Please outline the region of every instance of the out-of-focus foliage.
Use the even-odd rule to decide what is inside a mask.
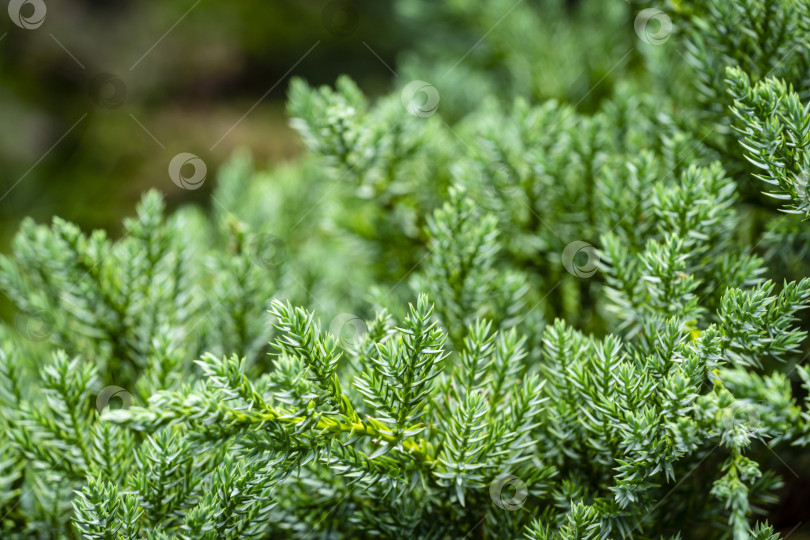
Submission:
[[[290,71],[321,83],[331,82],[341,73],[350,72],[368,88],[379,92],[387,86],[388,71],[361,42],[372,41],[377,54],[392,59],[403,39],[388,4],[363,0],[352,3],[328,0],[307,0],[300,2],[271,2],[248,0],[229,5],[190,0],[166,0],[157,2],[66,0],[44,3],[47,12],[41,27],[29,30],[15,26],[4,5],[0,18],[0,122],[7,127],[0,136],[0,246],[5,249],[24,216],[47,219],[56,212],[85,228],[102,228],[120,235],[122,216],[130,212],[142,192],[154,187],[168,194],[170,208],[182,202],[208,203],[211,181],[197,192],[182,192],[165,175],[169,159],[180,151],[201,155],[212,171],[237,148],[249,145],[258,160],[280,162],[300,154],[300,146],[288,127],[282,108]],[[38,2],[25,2],[24,15]],[[354,30],[350,37],[341,32],[345,29]],[[356,15],[346,22],[344,13]]]

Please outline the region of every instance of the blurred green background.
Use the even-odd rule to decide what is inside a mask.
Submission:
[[[289,127],[283,108],[288,80],[295,75],[317,84],[333,83],[340,73],[348,73],[371,95],[390,90],[392,74],[377,55],[391,65],[407,36],[388,2],[278,1],[245,0],[234,3],[219,3],[208,0],[164,0],[158,3],[123,0],[65,0],[47,3],[47,16],[38,29],[19,29],[5,13],[0,14],[0,189],[0,250],[4,251],[24,215],[45,223],[55,214],[74,222],[84,229],[103,228],[115,236],[120,233],[121,217],[132,214],[140,193],[153,186],[165,193],[170,207],[191,200],[206,204],[218,166],[238,147],[248,147],[260,165],[292,159],[300,150],[299,140]],[[166,172],[170,159],[180,152],[192,152],[207,162],[208,178],[201,189],[186,192],[173,184]],[[34,5],[23,5],[23,16],[31,13]]]

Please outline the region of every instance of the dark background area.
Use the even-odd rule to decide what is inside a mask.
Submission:
[[[65,0],[47,3],[47,15],[41,27],[27,30],[16,26],[4,12],[0,18],[0,200],[0,247],[4,252],[24,215],[44,223],[57,214],[86,229],[103,228],[114,235],[120,234],[121,217],[131,215],[141,193],[153,186],[165,193],[170,206],[191,200],[206,204],[217,168],[237,148],[248,147],[260,166],[293,158],[300,150],[299,140],[289,127],[283,107],[289,78],[299,75],[314,84],[332,84],[340,73],[350,74],[371,96],[390,89],[392,75],[375,53],[392,65],[408,35],[388,2],[274,1],[249,0],[222,4],[207,0],[165,0],[161,2]],[[188,192],[172,184],[167,172],[168,162],[179,152],[192,152],[205,160],[209,176],[203,188]]]

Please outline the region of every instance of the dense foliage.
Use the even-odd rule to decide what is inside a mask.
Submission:
[[[778,504],[787,475],[808,469],[801,450],[810,440],[810,371],[804,366],[810,279],[808,172],[810,168],[810,3],[805,0],[685,0],[645,9],[634,2],[409,1],[399,6],[415,25],[439,25],[434,37],[403,57],[399,91],[373,102],[347,77],[321,89],[295,79],[289,91],[289,113],[309,152],[301,162],[269,172],[256,171],[247,155],[237,155],[220,171],[210,210],[189,206],[167,216],[160,194],[147,193],[117,242],[57,219],[49,226],[24,221],[10,255],[0,259],[0,286],[20,310],[14,323],[0,327],[0,506],[3,537],[132,538],[402,537],[427,538],[780,538],[764,518]]]

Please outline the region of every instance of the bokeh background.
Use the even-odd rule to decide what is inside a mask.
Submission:
[[[185,191],[172,184],[167,173],[168,162],[179,152],[192,152],[205,160],[212,179],[219,165],[237,148],[248,148],[259,166],[290,160],[302,149],[283,112],[287,87],[291,77],[302,77],[312,84],[333,84],[340,74],[349,74],[369,97],[392,91],[397,77],[415,65],[424,77],[431,67],[448,74],[442,92],[442,115],[450,121],[480,102],[482,93],[464,94],[467,88],[486,88],[495,93],[545,99],[552,96],[592,110],[617,80],[629,74],[639,57],[619,58],[634,42],[631,5],[617,0],[609,18],[599,3],[562,0],[495,1],[481,4],[462,2],[323,0],[213,2],[209,0],[164,0],[155,3],[132,0],[43,0],[48,14],[37,29],[18,28],[4,12],[0,14],[0,190],[0,250],[5,251],[23,215],[45,222],[57,214],[87,229],[102,228],[113,234],[120,232],[121,215],[130,215],[140,194],[152,186],[165,192],[170,206],[191,200],[206,205],[213,182],[209,181],[198,191]],[[24,16],[34,9],[29,2],[21,8]]]
[[[392,65],[408,37],[388,2],[347,3],[343,2],[247,0],[233,3],[187,0],[148,2],[121,0],[63,0],[47,3],[47,16],[42,26],[32,31],[16,27],[4,11],[0,16],[0,179],[0,248],[4,251],[24,215],[45,222],[57,214],[87,229],[104,228],[114,235],[119,232],[122,216],[131,215],[141,193],[153,186],[166,193],[169,206],[192,200],[206,204],[213,181],[192,192],[175,187],[167,173],[168,162],[179,152],[191,152],[205,159],[211,180],[220,164],[238,147],[248,148],[261,166],[291,159],[301,150],[299,140],[289,127],[283,108],[289,78],[297,75],[317,84],[333,83],[339,74],[348,73],[371,95],[390,90],[392,75],[377,55]]]

